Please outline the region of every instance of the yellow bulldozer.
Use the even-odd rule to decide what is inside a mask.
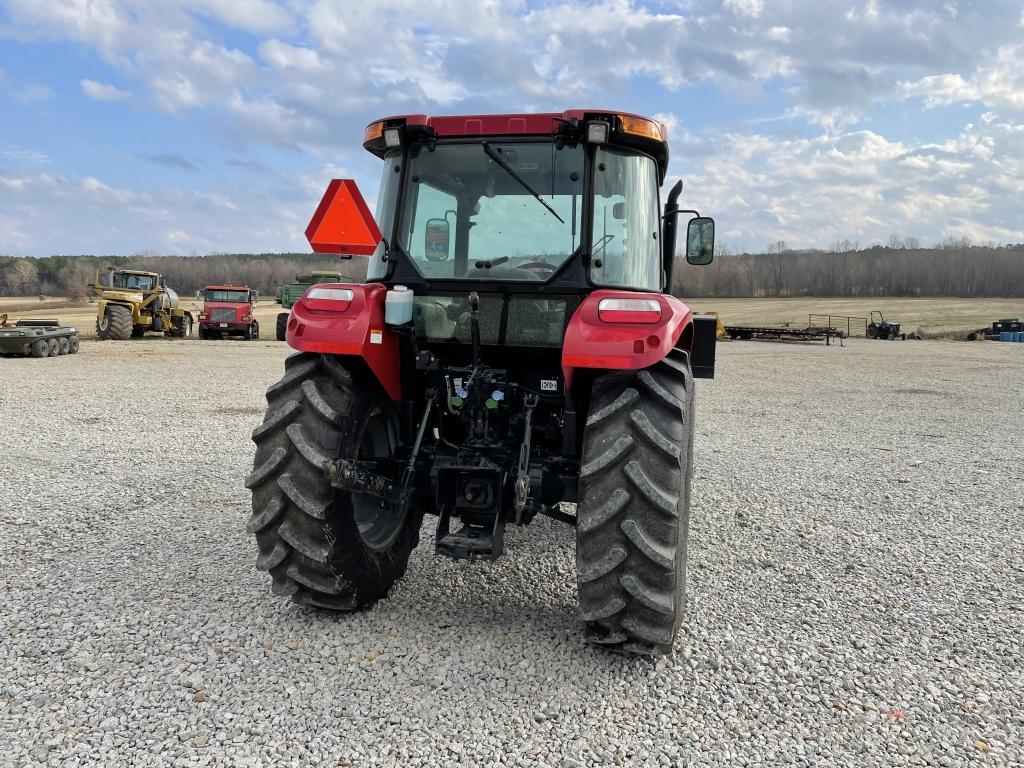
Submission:
[[[193,322],[192,314],[179,306],[178,295],[168,287],[163,276],[152,272],[108,268],[105,282],[101,282],[98,269],[93,282],[86,287],[92,289],[97,301],[96,333],[101,340],[124,340],[141,337],[148,332],[160,332],[167,336],[186,338],[192,334]]]

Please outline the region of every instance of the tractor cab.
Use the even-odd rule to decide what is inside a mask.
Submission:
[[[370,260],[367,279],[415,286],[445,283],[467,289],[499,284],[511,291],[581,293],[601,287],[660,292],[669,284],[674,256],[678,189],[673,190],[663,211],[658,194],[667,170],[668,148],[663,124],[628,114],[570,111],[566,113],[517,116],[447,117],[406,116],[377,121],[367,128],[363,146],[384,160],[376,216],[383,238]],[[696,262],[711,261],[714,223],[703,218],[689,228],[687,257]]]

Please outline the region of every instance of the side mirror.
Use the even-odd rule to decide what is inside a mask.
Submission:
[[[706,217],[699,217],[690,220],[687,227],[686,250],[686,261],[692,265],[706,265],[712,263],[714,252],[714,220]]]
[[[433,218],[427,220],[424,233],[424,252],[428,261],[445,261],[449,259],[450,245],[450,226],[448,220],[441,218]]]
[[[251,291],[250,294],[250,303],[254,303],[258,302],[258,291]]]
[[[624,202],[618,202],[613,204],[612,209],[612,218],[615,220],[624,220],[626,217],[626,206]]]
[[[200,300],[201,302],[204,298],[203,291],[201,290],[196,290],[195,295],[196,300]]]

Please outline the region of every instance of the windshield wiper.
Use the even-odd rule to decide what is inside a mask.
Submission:
[[[500,155],[500,153],[495,151],[488,142],[482,142],[483,151],[514,179],[563,224],[565,223],[556,211],[547,203],[543,199]]]
[[[508,256],[503,256],[488,260],[479,260],[475,262],[475,267],[477,270],[484,269],[489,269],[507,262],[510,260]]]

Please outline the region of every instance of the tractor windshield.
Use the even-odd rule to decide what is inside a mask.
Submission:
[[[510,142],[437,144],[433,150],[422,144],[411,148],[398,242],[423,276],[434,278],[525,281],[546,279],[580,247],[584,156],[582,146],[557,148],[552,142]]]
[[[249,291],[240,290],[205,289],[205,300],[214,302],[248,303],[249,299]]]
[[[113,280],[113,287],[146,292],[154,289],[155,285],[155,276],[151,275],[143,275],[121,272],[123,273],[114,273]]]

